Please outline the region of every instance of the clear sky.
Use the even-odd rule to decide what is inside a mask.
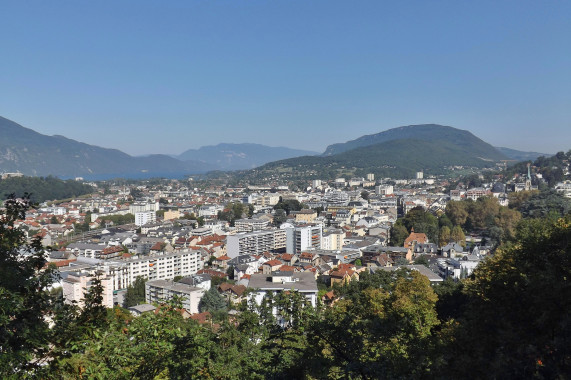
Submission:
[[[463,1],[405,1],[265,0],[153,1],[139,0],[57,1],[0,0],[0,115],[47,135],[57,134],[95,145],[119,149],[134,155],[154,153],[180,154],[186,149],[226,142],[249,142],[320,151],[330,144],[404,125],[434,122],[468,130],[493,145],[550,153],[571,149],[571,1]]]

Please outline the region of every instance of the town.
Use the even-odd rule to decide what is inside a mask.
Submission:
[[[81,304],[93,278],[99,277],[103,285],[103,303],[106,307],[125,306],[135,314],[153,310],[176,295],[182,297],[186,314],[200,318],[202,296],[213,286],[226,300],[228,305],[237,305],[249,297],[259,303],[267,291],[299,291],[314,306],[319,302],[330,303],[336,301],[332,286],[358,280],[363,272],[390,271],[403,267],[417,271],[434,283],[468,277],[485,257],[499,244],[482,228],[464,232],[459,225],[453,226],[447,216],[447,204],[486,198],[495,203],[495,208],[509,206],[510,194],[537,189],[537,183],[545,183],[539,173],[532,175],[528,164],[528,171],[509,178],[496,174],[486,183],[482,174],[476,175],[478,188],[461,183],[449,190],[451,180],[424,176],[424,172],[418,172],[415,179],[376,179],[373,173],[364,178],[338,178],[332,181],[311,180],[304,191],[290,191],[287,185],[272,184],[237,187],[209,186],[207,181],[198,182],[192,179],[144,181],[138,184],[92,183],[93,195],[62,202],[46,202],[29,211],[19,225],[27,231],[29,238],[40,235],[43,246],[52,248],[47,261],[58,268],[61,278],[53,286],[60,289],[66,302]],[[448,221],[428,227],[403,229],[396,222],[415,212]],[[127,302],[126,290],[136,284],[137,278],[145,281],[145,296],[138,305]],[[571,181],[556,183],[554,189],[571,198]]]

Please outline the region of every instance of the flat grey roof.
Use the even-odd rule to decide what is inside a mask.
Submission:
[[[443,279],[431,270],[423,265],[403,265],[405,266],[382,267],[371,268],[371,272],[375,272],[376,270],[395,271],[403,267],[411,270],[415,270],[419,272],[428,278],[430,282],[440,282],[444,281]]]
[[[265,274],[252,274],[249,283],[248,287],[263,290],[296,290],[302,292],[318,292],[317,284],[314,273],[310,272],[301,272],[299,273],[293,273],[292,278],[295,281],[282,283],[283,282],[272,283],[270,278],[269,282],[268,279],[272,276]]]
[[[128,308],[128,310],[132,310],[136,311],[140,313],[152,311],[156,309],[156,307],[152,305],[148,304],[142,304],[134,306]]]
[[[185,284],[178,282],[174,282],[171,280],[153,280],[151,281],[147,281],[145,285],[162,288],[181,293],[189,293],[197,291],[204,291],[204,289]]]

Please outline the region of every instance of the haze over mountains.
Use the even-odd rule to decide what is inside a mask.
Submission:
[[[310,155],[317,155],[320,153],[310,151],[300,150],[283,147],[272,147],[259,144],[248,143],[240,144],[221,143],[215,146],[204,146],[198,149],[190,149],[177,156],[178,159],[185,161],[203,161],[216,167],[221,170],[237,170],[253,168],[260,166],[268,162],[294,157]]]
[[[44,176],[51,175],[64,178],[82,177],[90,179],[106,179],[115,177],[138,178],[161,177],[182,177],[189,174],[199,174],[214,170],[231,170],[252,168],[274,160],[317,153],[280,147],[270,147],[257,144],[222,144],[187,151],[177,157],[156,154],[138,157],[134,157],[116,149],[108,149],[83,143],[61,136],[47,136],[24,127],[8,119],[0,117],[0,172],[18,172],[31,176]]]
[[[17,172],[31,176],[43,176],[52,175],[64,178],[83,177],[88,179],[169,177],[173,178],[216,170],[241,170],[259,167],[263,170],[298,167],[298,169],[319,170],[347,167],[365,170],[376,167],[395,168],[405,172],[426,169],[436,172],[449,165],[486,166],[500,160],[522,157],[534,158],[534,153],[524,152],[504,148],[500,151],[467,131],[433,124],[399,127],[372,135],[363,136],[349,142],[330,145],[320,157],[315,155],[319,153],[280,147],[271,147],[258,144],[221,144],[188,150],[178,156],[156,155],[133,157],[119,150],[103,148],[72,140],[62,136],[46,136],[0,116],[0,172]]]

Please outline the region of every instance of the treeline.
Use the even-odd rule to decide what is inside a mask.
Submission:
[[[26,193],[30,193],[30,199],[35,202],[42,202],[50,200],[58,200],[70,198],[92,193],[94,189],[93,187],[74,180],[62,180],[51,176],[46,177],[12,177],[0,181],[0,200],[6,200],[11,193],[19,197],[23,197]]]

